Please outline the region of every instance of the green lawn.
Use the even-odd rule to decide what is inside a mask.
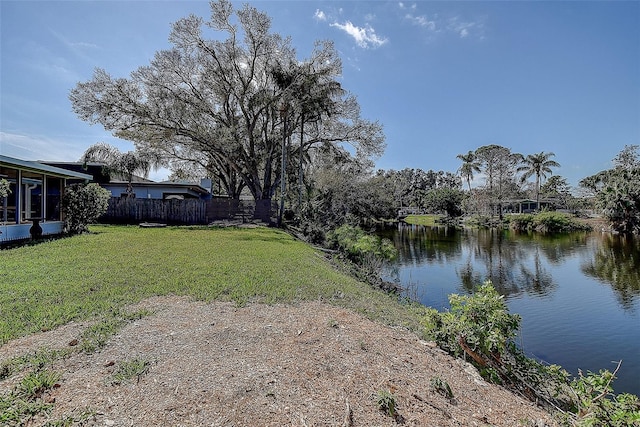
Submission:
[[[430,226],[436,226],[436,221],[441,215],[408,215],[404,221],[409,224],[421,225]]]
[[[127,305],[153,295],[190,295],[197,299],[208,301],[216,300],[233,301],[240,305],[251,302],[274,303],[278,302],[293,303],[306,300],[322,300],[353,309],[385,323],[405,325],[413,329],[418,328],[418,318],[414,311],[398,303],[396,298],[375,290],[338,271],[316,250],[279,230],[264,228],[249,229],[192,227],[146,228],[119,226],[92,226],[92,233],[28,246],[0,251],[0,345],[8,340],[42,330],[50,329],[73,320],[98,318],[119,313]]]

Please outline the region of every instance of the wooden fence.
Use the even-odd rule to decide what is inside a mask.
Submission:
[[[190,199],[179,200],[175,199],[166,200],[156,199],[147,199],[123,198],[111,197],[107,212],[100,218],[100,222],[136,224],[143,222],[153,222],[177,225],[187,225],[208,224],[217,220],[238,220],[244,222],[257,219],[270,224],[275,211],[275,203],[268,200],[258,202],[216,198],[210,200]]]

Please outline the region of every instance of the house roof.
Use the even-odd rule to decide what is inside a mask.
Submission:
[[[56,162],[42,161],[48,165],[61,168],[64,170],[74,171],[85,170],[94,176],[90,175],[91,179],[106,188],[117,186],[124,186],[128,185],[128,181],[121,174],[115,173],[106,173],[103,169],[104,164],[97,162],[81,163],[83,162]],[[190,182],[185,180],[156,182],[133,174],[131,185],[138,188],[147,187],[158,187],[165,188],[176,191],[192,191],[199,194],[204,195],[211,193],[199,183]]]
[[[121,174],[105,169],[105,164],[98,162],[63,162],[41,161],[41,163],[60,168],[77,172],[83,171],[92,176],[92,180],[100,184],[112,182],[126,181],[125,177]],[[132,182],[153,182],[148,179],[133,174]]]
[[[146,182],[135,182],[135,181],[131,183],[132,186],[137,188],[148,187],[157,187],[171,189],[178,189],[191,190],[196,192],[200,194],[211,194],[208,190],[200,185],[201,184],[180,181],[180,182],[169,181],[157,182],[150,181]],[[108,183],[103,184],[105,187],[117,185],[128,185],[128,181],[119,181],[113,180]]]
[[[29,161],[0,155],[0,165],[30,171],[32,172],[45,173],[49,175],[65,178],[76,178],[86,180],[90,180],[94,177],[90,175],[57,167],[48,165],[34,161]]]

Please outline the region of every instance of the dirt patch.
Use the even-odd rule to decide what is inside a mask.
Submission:
[[[180,297],[160,297],[147,300],[133,308],[154,310],[154,314],[129,324],[116,335],[102,351],[89,355],[77,353],[67,359],[56,362],[53,369],[63,374],[59,386],[45,398],[55,402],[55,410],[45,419],[37,419],[34,426],[89,408],[96,413],[85,425],[104,426],[391,426],[400,424],[411,426],[535,426],[555,425],[550,415],[526,401],[497,386],[484,382],[470,365],[450,357],[433,345],[404,330],[386,327],[347,310],[320,303],[269,306],[256,304],[240,308],[228,303],[203,303]],[[12,341],[0,348],[0,361],[41,346],[63,347],[80,335],[82,329],[74,325]],[[110,381],[119,363],[137,358],[150,362],[148,373],[122,384],[111,386]],[[394,418],[381,412],[376,401],[378,393],[384,390],[394,393],[399,415]],[[449,384],[453,398],[435,389],[434,384]],[[0,389],[7,390],[16,379],[10,378],[0,383]]]

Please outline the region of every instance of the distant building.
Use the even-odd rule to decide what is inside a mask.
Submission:
[[[554,201],[549,199],[541,199],[538,207],[538,203],[534,200],[528,199],[518,199],[514,200],[507,200],[503,202],[503,212],[508,213],[533,213],[541,210],[550,209],[554,209]]]
[[[134,198],[155,199],[201,199],[206,200],[211,198],[211,181],[204,179],[200,183],[196,183],[185,181],[171,181],[155,182],[138,176],[134,176],[131,185],[132,192]],[[102,187],[110,191],[113,197],[124,197],[128,196],[127,189],[129,185],[128,181],[118,174],[112,174],[106,173],[102,164],[98,163],[89,163],[85,165],[80,162],[43,162],[48,165],[79,172],[83,172],[92,176],[92,182],[98,183]]]

